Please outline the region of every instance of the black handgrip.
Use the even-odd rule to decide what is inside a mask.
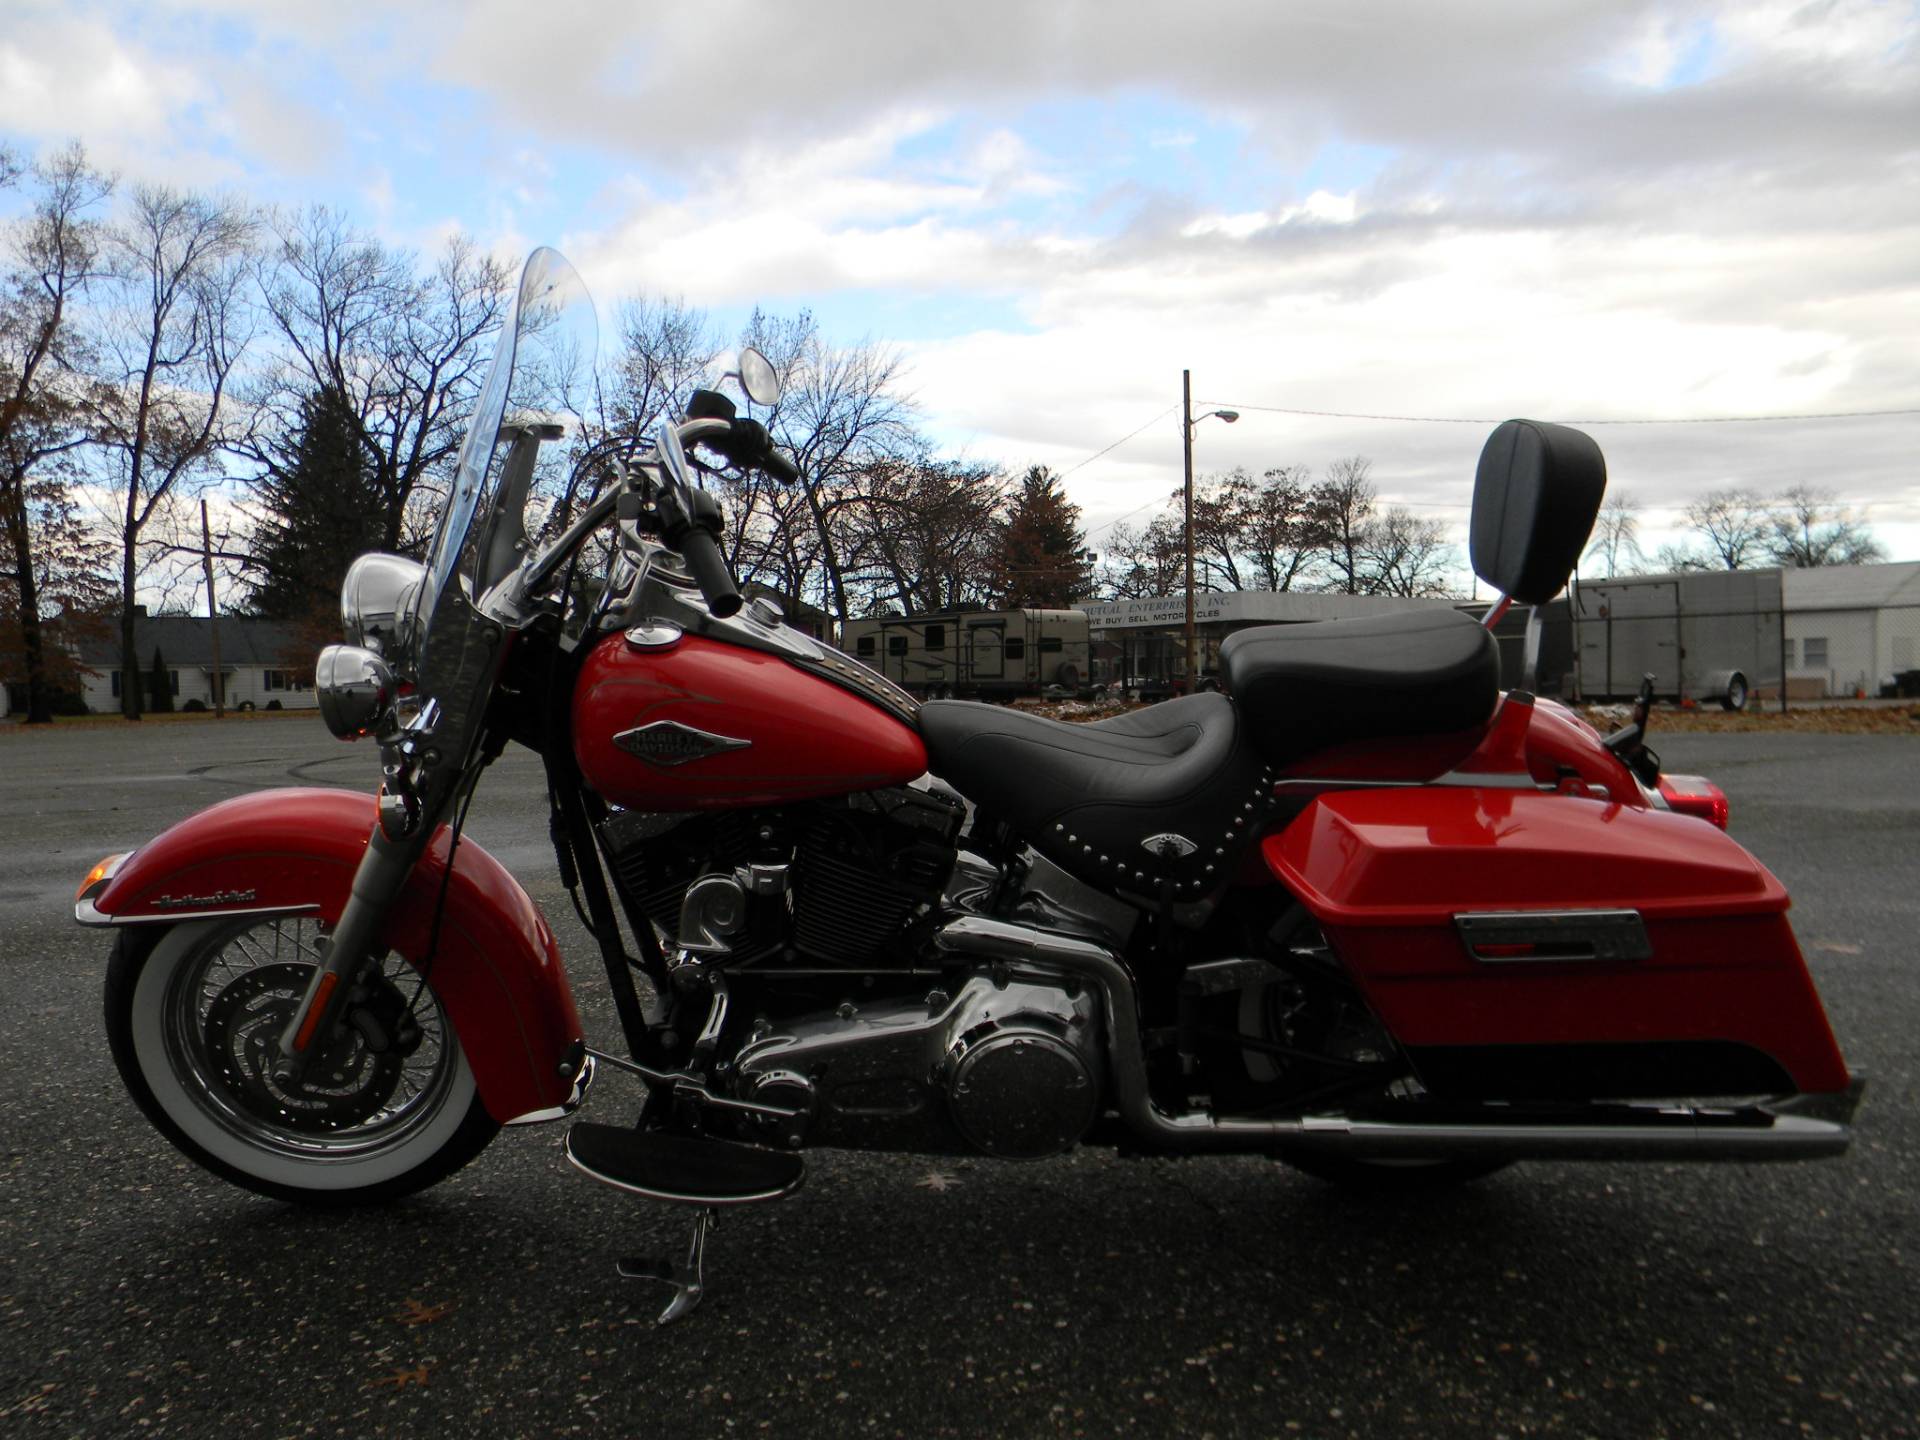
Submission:
[[[724,519],[718,500],[706,491],[668,483],[655,501],[666,542],[680,553],[713,614],[724,619],[738,612],[743,600],[715,541]]]
[[[707,602],[710,611],[717,617],[726,618],[738,612],[742,605],[742,597],[713,537],[703,529],[692,528],[678,541],[678,548]]]
[[[761,469],[771,477],[780,483],[790,485],[799,483],[802,478],[802,470],[783,452],[769,446],[761,462]]]
[[[796,484],[802,478],[800,469],[782,452],[776,449],[771,436],[763,425],[749,418],[732,420],[727,452],[734,461],[759,469],[781,484]]]

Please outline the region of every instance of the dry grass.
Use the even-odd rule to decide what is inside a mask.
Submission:
[[[1655,707],[1649,728],[1655,744],[1660,732],[1699,733],[1799,733],[1920,735],[1920,704],[1836,706],[1793,706],[1783,715],[1776,704],[1755,703],[1742,713],[1727,712],[1716,707],[1685,710],[1669,706]],[[1584,707],[1582,713],[1604,733],[1624,722],[1628,707],[1621,705]]]

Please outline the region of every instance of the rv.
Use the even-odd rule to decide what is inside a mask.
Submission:
[[[925,698],[972,697],[995,699],[1060,692],[1077,695],[1086,691],[1091,675],[1089,622],[1085,611],[1070,609],[952,610],[911,616],[885,616],[847,621],[843,627],[843,649],[914,694]]]

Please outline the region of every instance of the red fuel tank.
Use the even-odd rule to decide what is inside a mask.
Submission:
[[[774,805],[907,783],[926,772],[926,752],[917,731],[878,706],[773,655],[690,634],[664,647],[641,648],[617,633],[599,642],[585,660],[576,687],[572,734],[579,765],[589,784],[607,801],[630,809],[664,811]]]

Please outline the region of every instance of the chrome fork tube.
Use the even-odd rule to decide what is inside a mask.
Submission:
[[[324,1047],[359,970],[373,949],[378,929],[433,834],[434,826],[420,823],[404,840],[392,840],[374,823],[366,851],[357,867],[348,899],[328,941],[323,963],[318,967],[301,1002],[279,1037],[279,1053],[272,1070],[277,1084],[297,1083],[314,1054]]]

